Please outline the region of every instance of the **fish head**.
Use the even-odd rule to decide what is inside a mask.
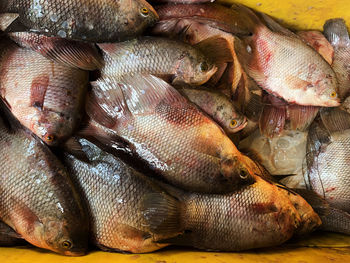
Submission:
[[[242,115],[241,116],[237,115],[232,115],[231,118],[226,118],[225,121],[225,129],[228,134],[233,134],[243,129],[247,126],[248,122],[246,117]]]
[[[321,72],[317,78],[316,76],[314,83],[311,85],[314,90],[316,94],[316,96],[315,100],[319,106],[330,107],[336,107],[340,106],[340,98],[338,92],[338,85],[337,80],[335,74],[327,74],[326,76]]]
[[[124,4],[120,3],[119,7],[122,8],[121,13],[123,13],[124,24],[125,28],[124,32],[128,32],[132,35],[129,36],[135,36],[135,32],[138,36],[139,35],[144,32],[145,29],[154,25],[158,22],[159,18],[158,14],[155,10],[149,3],[144,0],[122,0],[122,2],[127,2]],[[120,20],[120,11],[116,15],[116,20]]]
[[[228,155],[230,156],[225,156],[221,158],[220,164],[221,168],[221,173],[229,182],[235,189],[233,189],[233,190],[241,188],[242,186],[246,186],[254,184],[256,181],[256,177],[254,173],[253,174],[251,170],[238,156]]]
[[[52,218],[46,218],[42,221],[40,225],[38,223],[36,231],[37,236],[41,241],[40,247],[45,248],[63,255],[70,256],[81,256],[86,254],[88,246],[88,229],[84,229],[84,227],[77,224],[68,223],[68,220],[57,219],[50,217]]]
[[[181,58],[177,64],[177,67],[174,80],[173,79],[173,84],[182,84],[184,83],[198,86],[203,84],[207,82],[216,72],[218,68],[212,61],[204,56],[198,52],[194,52],[194,50]]]
[[[47,145],[52,146],[57,146],[61,142],[69,138],[73,130],[74,122],[73,118],[69,116],[65,116],[59,113],[57,113],[52,111],[48,111],[32,119],[31,128],[32,132],[44,141]]]

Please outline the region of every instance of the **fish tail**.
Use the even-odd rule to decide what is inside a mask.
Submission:
[[[338,19],[333,19],[327,20],[325,24],[324,25],[324,34],[330,43],[334,46],[342,47],[346,47],[349,43],[350,41],[349,36],[346,25],[344,20],[340,18],[336,18]]]
[[[323,124],[328,131],[331,132],[343,131],[347,129],[350,129],[350,114],[347,112],[339,108],[332,108],[330,109],[322,109],[320,112],[320,116]]]
[[[245,27],[248,28],[251,34],[251,36],[255,32],[257,27],[263,25],[262,21],[259,18],[253,10],[248,7],[241,4],[234,3],[236,4],[231,5],[231,9],[235,14],[238,17],[242,17],[242,21],[245,21]]]
[[[145,196],[142,201],[141,207],[142,213],[151,231],[156,234],[169,234],[180,233],[182,232],[181,219],[181,204],[179,200],[175,198],[164,192],[155,192]]]
[[[286,117],[286,111],[285,107],[276,107],[272,105],[266,105],[264,108],[259,120],[260,133],[268,137],[272,137],[279,136],[284,129]]]

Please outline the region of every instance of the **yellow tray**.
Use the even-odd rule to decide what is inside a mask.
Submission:
[[[177,249],[169,248],[154,253],[139,255],[130,255],[114,253],[93,252],[86,256],[78,258],[73,258],[61,256],[38,249],[29,249],[24,247],[16,248],[0,248],[0,263],[21,263],[25,262],[42,263],[69,263],[73,262],[77,263],[84,262],[98,263],[121,262],[146,263],[150,262],[155,263],[181,263],[208,262],[212,263],[267,262],[309,263],[339,262],[343,263],[350,262],[350,237],[332,234],[316,234],[311,238],[300,241],[294,245],[288,245],[277,248],[273,248],[239,253],[221,253],[203,252],[187,249]],[[350,0],[238,0],[236,1],[224,0],[220,2],[236,2],[245,4],[255,9],[266,13],[281,20],[284,24],[300,30],[313,29],[321,29],[326,19],[340,17],[344,18],[347,22],[348,28],[350,25]]]

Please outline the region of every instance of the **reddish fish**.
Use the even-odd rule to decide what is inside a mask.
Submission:
[[[269,93],[281,98],[290,103],[308,106],[314,106],[335,107],[340,105],[337,90],[337,81],[335,73],[327,62],[311,47],[305,44],[298,36],[281,26],[271,18],[264,14],[256,14],[251,10],[246,7],[237,4],[230,8],[235,12],[239,12],[242,17],[246,18],[246,23],[251,25],[254,30],[251,36],[243,37],[241,42],[235,46],[239,57],[247,73],[264,89]]]
[[[230,192],[245,185],[253,183],[256,175],[250,169],[250,165],[219,126],[178,93],[175,89],[162,80],[152,76],[145,77],[135,76],[127,79],[127,84],[121,84],[113,80],[100,80],[93,84],[93,88],[87,104],[87,112],[91,120],[88,128],[80,133],[84,136],[96,139],[111,151],[118,148],[123,147],[128,155],[141,160],[161,178],[172,184],[188,190],[194,191],[216,193]]]
[[[20,121],[25,126],[38,136],[46,143],[50,145],[56,145],[68,139],[72,134],[81,120],[85,96],[88,85],[88,72],[75,68],[71,68],[49,60],[32,50],[20,48],[15,44],[8,41],[2,41],[0,51],[0,70],[1,74],[0,85],[1,96],[6,102],[12,112]]]

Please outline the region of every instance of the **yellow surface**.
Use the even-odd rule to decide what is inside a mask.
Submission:
[[[223,0],[220,2],[235,2],[244,4],[256,10],[264,12],[274,17],[282,20],[284,24],[299,30],[312,29],[317,29],[322,30],[325,20],[332,18],[343,17],[347,22],[348,29],[350,26],[350,0],[239,0],[233,1],[227,0]]]
[[[16,248],[0,248],[0,263],[24,263],[24,262],[37,263],[107,263],[111,262],[116,263],[122,262],[131,263],[224,263],[271,263],[287,262],[290,263],[324,263],[328,262],[337,263],[335,262],[345,263],[350,262],[350,236],[345,236],[334,234],[317,233],[313,237],[284,245],[284,247],[257,250],[253,251],[237,253],[201,252],[192,249],[179,249],[167,248],[154,253],[138,255],[100,252],[93,252],[86,256],[75,258],[61,256],[45,251],[38,249],[29,249],[24,247]],[[312,247],[301,247],[301,245],[306,246]]]
[[[338,235],[325,235],[316,234],[313,238],[299,241],[297,244],[276,248],[240,253],[219,253],[199,252],[194,250],[184,249],[165,249],[156,253],[141,255],[127,255],[115,253],[93,252],[87,256],[78,258],[70,258],[57,255],[37,249],[19,248],[0,248],[0,263],[21,263],[25,262],[42,263],[52,263],[89,262],[93,263],[124,262],[144,263],[148,262],[161,263],[173,263],[177,262],[186,263],[202,262],[219,263],[231,262],[235,263],[246,262],[270,262],[307,263],[339,262],[343,263],[350,262],[350,237],[346,237]],[[342,17],[347,20],[348,26],[350,25],[350,0],[266,0],[237,0],[236,2],[245,4],[255,9],[269,14],[278,19],[282,19],[284,23],[298,29],[322,29],[325,20],[329,18]],[[225,0],[221,2],[233,2]],[[302,246],[312,246],[310,247],[300,247]]]

